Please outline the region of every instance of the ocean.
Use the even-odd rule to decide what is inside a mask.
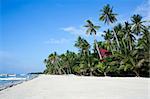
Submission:
[[[16,85],[25,81],[31,80],[32,79],[38,76],[37,74],[0,74],[0,91],[9,87]]]

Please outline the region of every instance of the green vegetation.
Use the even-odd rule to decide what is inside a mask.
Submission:
[[[44,72],[44,73],[49,74],[72,74],[90,76],[136,76],[149,77],[150,69],[149,71],[150,63],[150,31],[149,32],[150,27],[149,25],[145,25],[149,22],[147,21],[143,21],[141,16],[138,14],[132,16],[131,18],[131,22],[118,23],[118,24],[114,26],[114,23],[117,22],[117,17],[116,19],[117,14],[113,12],[113,8],[109,5],[105,5],[107,6],[104,6],[100,13],[99,20],[111,26],[108,30],[104,31],[104,35],[101,35],[104,37],[105,41],[97,41],[96,39],[96,35],[97,31],[100,27],[93,24],[92,21],[88,20],[86,21],[87,23],[84,27],[88,28],[87,29],[86,34],[88,34],[93,35],[95,39],[94,41],[93,50],[91,51],[90,49],[91,45],[83,38],[82,37],[78,37],[76,42],[74,46],[78,48],[80,52],[76,53],[68,51],[65,53],[61,55],[59,55],[55,52],[49,55],[47,59],[44,60],[45,65],[46,63],[46,68]],[[100,49],[105,49],[111,53],[113,54],[107,56],[105,55],[101,55],[103,54]]]

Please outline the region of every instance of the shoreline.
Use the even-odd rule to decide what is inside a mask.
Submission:
[[[8,88],[10,88],[19,84],[23,83],[25,81],[19,81],[15,82],[10,82],[7,84],[5,84],[0,87],[0,91],[4,90]]]
[[[3,81],[6,81],[8,79],[8,82],[10,80],[9,79],[13,79],[11,80],[10,81],[12,82],[4,83],[4,84],[0,86],[0,91],[13,87],[19,84],[21,84],[30,80],[37,78],[39,75],[35,74],[37,75],[33,74],[32,73],[31,77],[27,78],[19,78],[24,80],[18,80],[18,78],[9,78],[5,78],[7,79]],[[16,79],[16,80],[15,81],[15,79]]]

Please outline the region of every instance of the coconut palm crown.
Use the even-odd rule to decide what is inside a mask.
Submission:
[[[109,7],[111,6],[108,4],[104,6],[102,10],[100,10],[101,14],[99,18],[100,21],[103,21],[108,24],[113,23],[116,21],[117,21],[116,16],[118,14],[114,13],[113,12],[113,7]]]

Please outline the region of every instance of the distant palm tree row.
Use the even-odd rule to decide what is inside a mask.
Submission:
[[[117,14],[113,12],[113,7],[112,7],[108,4],[103,7],[103,8],[99,17],[99,20],[111,26],[110,29],[107,29],[102,36],[106,40],[102,41],[98,41],[96,40],[96,36],[97,32],[100,27],[101,26],[94,25],[91,20],[86,20],[87,24],[83,27],[87,28],[86,34],[89,34],[94,36],[94,40],[93,51],[90,50],[91,46],[84,38],[80,37],[78,37],[76,42],[74,46],[78,48],[79,52],[77,53],[69,51],[63,54],[59,55],[55,52],[49,55],[47,59],[44,60],[45,65],[46,63],[46,68],[44,72],[44,73],[49,74],[73,74],[77,75],[94,76],[138,76],[149,77],[150,69],[150,30],[149,21],[143,21],[141,16],[138,14],[133,15],[130,22],[118,23],[115,27],[113,23],[117,22],[117,17],[116,19]],[[101,51],[104,50],[110,53],[112,54],[108,56],[107,56]]]

